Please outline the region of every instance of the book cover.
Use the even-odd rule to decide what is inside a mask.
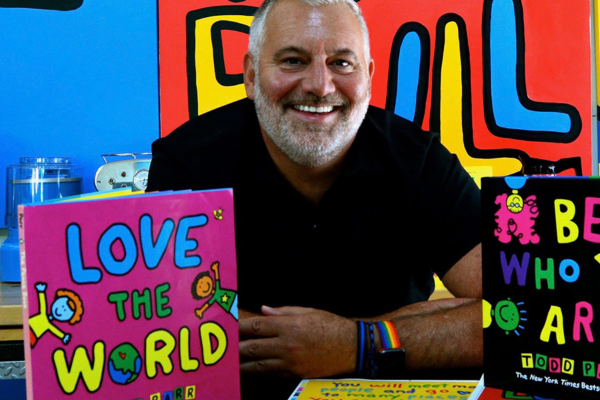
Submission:
[[[600,305],[600,292],[597,288],[600,276],[600,181],[596,178],[568,178],[564,177],[544,178],[509,177],[505,178],[486,178],[482,179],[483,307],[484,340],[484,378],[485,386],[531,394],[548,398],[600,398],[600,347],[594,343],[600,336],[600,326],[594,312]]]
[[[477,386],[477,381],[435,381],[413,380],[380,380],[346,379],[335,380],[327,379],[309,379],[301,382],[288,400],[324,400],[332,398],[339,400],[353,400],[363,398],[372,398],[402,400],[417,399],[468,400],[473,391]]]
[[[27,399],[113,399],[118,400],[239,399],[239,375],[237,293],[233,200],[231,189],[200,192],[169,192],[102,199],[21,206],[19,212],[19,229],[21,249],[23,310],[27,389]]]

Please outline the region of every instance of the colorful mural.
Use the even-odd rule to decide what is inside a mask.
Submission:
[[[243,85],[243,68],[242,57],[247,50],[249,29],[254,13],[263,0],[232,1],[224,0],[199,1],[195,0],[183,0],[176,2],[165,0],[159,0],[159,28],[161,131],[163,137],[188,119],[245,97],[245,91]]]
[[[103,164],[102,154],[149,151],[152,140],[168,133],[191,117],[245,97],[242,83],[242,56],[246,50],[252,14],[263,0],[159,0],[158,24],[160,75],[157,70],[157,3],[138,0],[127,2],[88,0],[5,0],[0,2],[0,22],[3,32],[0,44],[0,145],[0,174],[24,156],[67,156],[84,166],[84,191],[94,191],[93,173]],[[427,129],[440,131],[443,143],[457,155],[473,176],[517,174],[523,165],[554,166],[562,174],[597,175],[597,130],[592,45],[590,33],[591,8],[588,0],[560,0],[541,2],[533,0],[487,0],[476,2],[453,0],[402,1],[363,0],[359,2],[371,31],[372,53],[375,63],[372,103],[412,120]],[[0,184],[0,226],[4,223],[6,183]],[[157,81],[160,85],[160,128],[158,110],[159,98]]]
[[[363,0],[359,3],[371,32],[372,56],[376,64],[371,104],[388,109],[428,129],[440,132],[443,144],[460,157],[462,163],[476,177],[519,173],[534,166],[568,175],[597,174],[597,155],[592,42],[590,29],[591,9],[589,1],[486,0],[480,3],[455,0],[428,0],[425,8],[422,2],[390,2],[375,0]],[[175,3],[159,0],[159,34],[161,109],[161,135],[165,135],[187,119],[243,97],[241,56],[247,47],[247,31],[253,11],[262,1],[188,0]]]

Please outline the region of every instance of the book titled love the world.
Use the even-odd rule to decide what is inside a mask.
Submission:
[[[117,400],[240,399],[239,376],[237,291],[233,199],[232,189],[210,191],[190,191],[140,194],[99,199],[83,198],[19,206],[19,221],[27,391],[27,399],[112,399]]]

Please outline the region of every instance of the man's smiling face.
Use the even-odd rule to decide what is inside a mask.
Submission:
[[[258,116],[263,130],[286,156],[299,164],[314,167],[325,164],[349,148],[366,112],[370,98],[371,77],[373,69],[372,62],[365,58],[363,36],[357,18],[346,4],[339,4],[315,7],[292,0],[285,0],[274,5],[265,22],[265,40],[257,65],[248,62],[246,66],[247,91],[249,97],[255,100]]]

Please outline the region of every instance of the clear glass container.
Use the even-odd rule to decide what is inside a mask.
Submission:
[[[82,193],[82,182],[83,166],[72,164],[68,157],[21,157],[19,164],[8,166],[7,171],[7,208],[5,224],[10,228],[17,228],[17,222],[18,204],[25,204],[76,195]]]

